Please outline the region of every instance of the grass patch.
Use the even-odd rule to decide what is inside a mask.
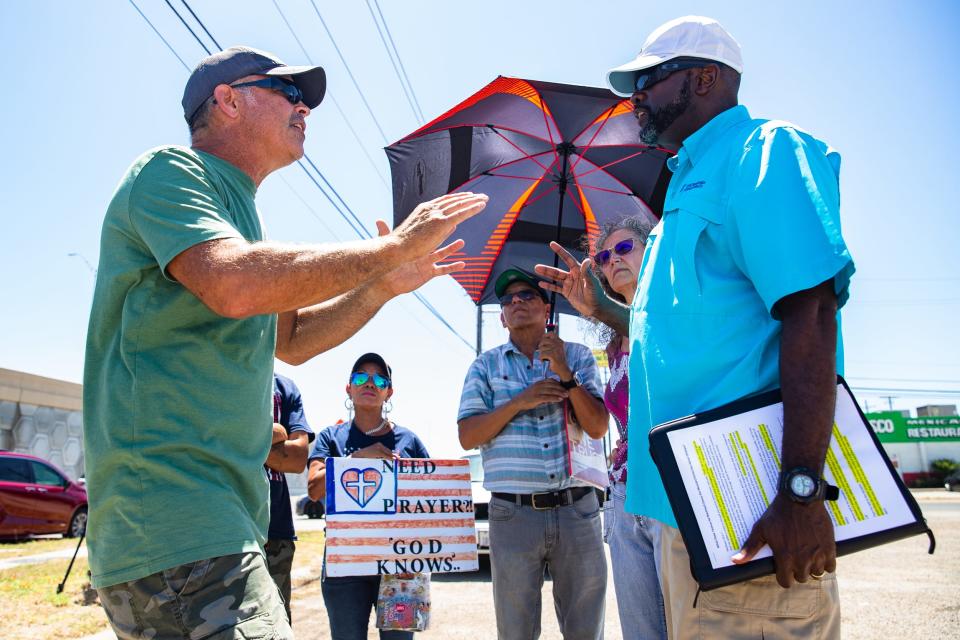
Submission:
[[[305,531],[297,534],[296,549],[294,560],[295,565],[302,564],[298,561],[302,558],[306,560],[307,557],[314,558],[318,557],[322,560],[325,543],[325,532],[321,531]]]
[[[0,638],[7,640],[33,640],[37,638],[80,638],[100,631],[107,627],[107,618],[99,605],[83,606],[88,567],[87,559],[78,557],[74,565],[63,593],[59,594],[54,593],[69,563],[69,558],[4,570],[0,574],[0,602],[4,602],[3,614],[0,618]]]
[[[0,640],[34,640],[38,638],[75,639],[96,633],[108,627],[106,616],[99,604],[83,605],[87,583],[88,562],[85,557],[77,557],[63,593],[55,594],[56,588],[62,578],[70,559],[69,557],[0,571]],[[312,596],[319,594],[319,578],[322,565],[325,536],[321,530],[299,533],[293,570],[308,568],[310,575],[295,581],[294,588],[315,587],[316,594],[310,592]],[[0,559],[5,559],[75,548],[76,539],[42,539],[0,544]]]

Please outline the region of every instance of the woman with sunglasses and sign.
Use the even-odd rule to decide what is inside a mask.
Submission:
[[[354,413],[351,421],[326,428],[318,435],[309,462],[308,490],[311,500],[323,500],[326,492],[326,475],[325,462],[327,457],[344,457],[393,459],[400,458],[430,458],[421,440],[411,431],[390,421],[387,415],[392,407],[391,399],[394,393],[391,369],[380,355],[372,352],[361,356],[353,366],[346,389],[347,397],[344,404]],[[380,575],[339,577],[327,577],[325,570],[321,587],[333,640],[365,639],[372,609],[376,605],[380,584]],[[411,640],[414,632],[380,630],[381,640]]]
[[[615,421],[619,435],[617,445],[610,457],[611,507],[605,514],[605,538],[610,547],[611,561],[623,636],[626,640],[645,638],[666,638],[663,598],[654,562],[654,543],[648,519],[625,512],[627,439],[629,336],[621,335],[609,327],[600,324],[600,335],[607,344],[606,349],[610,376],[604,392],[604,403]],[[628,217],[605,225],[597,239],[597,252],[592,256],[593,272],[608,296],[629,305],[635,296],[646,242],[652,226],[647,220],[637,217]],[[585,297],[590,293],[575,285],[572,278],[547,288],[563,295],[579,313],[588,318],[589,309]],[[555,246],[554,250],[559,252],[563,249]]]

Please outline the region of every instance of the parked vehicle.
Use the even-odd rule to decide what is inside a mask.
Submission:
[[[960,491],[960,469],[947,476],[944,480],[944,486],[947,491]]]
[[[489,554],[490,550],[489,535],[489,518],[488,511],[491,495],[483,486],[483,469],[481,457],[479,453],[465,455],[461,458],[470,461],[471,484],[474,506],[478,553],[483,554]]]
[[[323,518],[325,514],[325,505],[324,501],[311,501],[308,495],[304,495],[296,502],[296,511],[297,515],[305,515],[312,519],[316,519]]]
[[[87,493],[83,486],[67,477],[63,472],[49,462],[33,456],[0,450],[0,537],[21,537],[31,535],[61,533],[68,537],[76,537],[84,532],[87,521]]]

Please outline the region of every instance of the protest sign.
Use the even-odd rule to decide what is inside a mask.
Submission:
[[[475,522],[468,460],[328,458],[326,464],[326,542],[327,576],[400,574],[426,572],[462,572],[478,570]]]

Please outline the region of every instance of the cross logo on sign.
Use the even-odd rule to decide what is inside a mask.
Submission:
[[[341,475],[340,482],[346,492],[361,508],[365,507],[380,489],[382,482],[382,476],[380,472],[373,468],[358,469],[352,468],[344,471]]]

